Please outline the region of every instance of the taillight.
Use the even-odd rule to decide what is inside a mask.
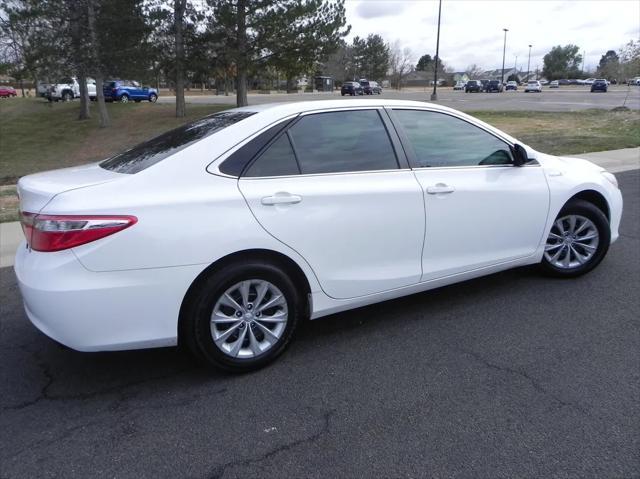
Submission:
[[[25,236],[31,248],[36,251],[49,252],[58,251],[82,245],[105,237],[127,228],[137,222],[137,218],[133,216],[110,216],[94,215],[90,216],[74,215],[42,215],[25,212],[21,212],[21,222]]]

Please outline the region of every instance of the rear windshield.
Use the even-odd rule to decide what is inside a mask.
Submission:
[[[159,162],[198,141],[218,131],[236,123],[256,113],[254,112],[222,112],[205,117],[197,121],[172,130],[136,146],[129,150],[108,159],[100,163],[101,167],[115,172],[133,174],[143,170]]]
[[[470,85],[476,85],[479,83],[476,81],[472,80],[467,83]]]

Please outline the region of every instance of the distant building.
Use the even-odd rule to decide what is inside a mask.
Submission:
[[[496,80],[502,80],[502,69],[497,69],[495,70],[488,70],[483,73],[483,79]],[[506,68],[505,66],[504,73],[504,81],[506,81],[511,75],[515,74],[522,78],[522,72],[514,68]]]

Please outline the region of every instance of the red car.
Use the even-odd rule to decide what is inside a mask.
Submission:
[[[0,98],[5,97],[16,97],[17,95],[16,91],[13,87],[9,86],[0,86]]]

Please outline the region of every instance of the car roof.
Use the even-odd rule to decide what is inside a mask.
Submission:
[[[283,117],[295,114],[319,110],[358,107],[418,107],[423,108],[427,107],[431,109],[445,112],[456,111],[446,107],[430,102],[413,101],[409,100],[381,99],[352,99],[348,100],[338,99],[333,100],[324,100],[293,102],[267,103],[267,104],[254,105],[226,110],[228,112],[239,111],[248,111],[258,113],[269,113],[274,115]]]

